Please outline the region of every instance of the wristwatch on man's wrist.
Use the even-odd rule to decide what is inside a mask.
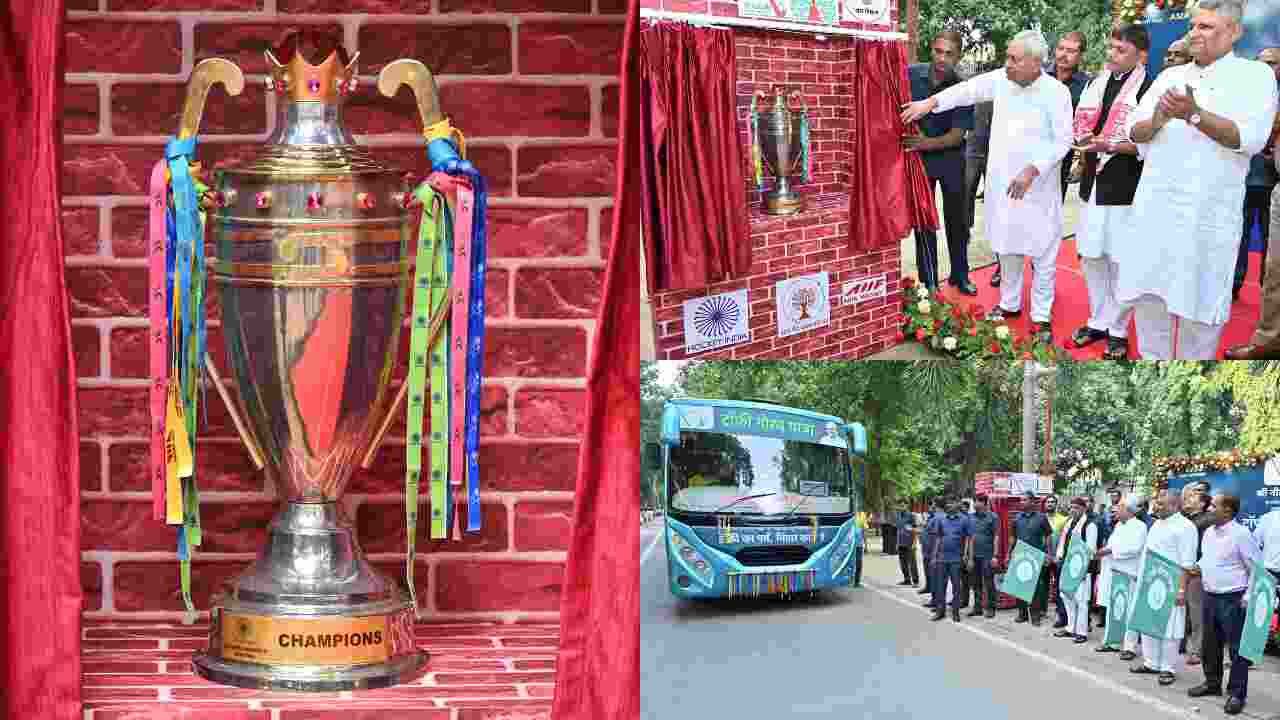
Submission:
[[[1193,126],[1198,126],[1202,120],[1200,113],[1196,112],[1189,115],[1188,122]]]

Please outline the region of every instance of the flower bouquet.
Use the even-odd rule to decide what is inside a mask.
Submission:
[[[975,304],[966,307],[950,303],[938,292],[933,293],[910,277],[904,277],[902,283],[904,323],[896,338],[900,342],[908,338],[927,345],[935,351],[958,358],[1006,359],[1013,361],[1032,360],[1047,364],[1056,361],[1056,351],[1053,346],[1042,343],[1034,337],[1020,337],[1003,321],[986,320],[983,308]]]

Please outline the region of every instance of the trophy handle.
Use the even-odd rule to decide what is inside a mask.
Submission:
[[[389,98],[393,98],[397,93],[401,85],[409,85],[415,96],[422,123],[424,129],[432,126],[444,119],[440,107],[437,87],[432,73],[421,62],[411,59],[400,59],[387,64],[379,74],[377,85],[380,93]]]
[[[409,384],[407,378],[402,384],[397,394],[380,424],[361,462],[361,467],[366,470],[371,468],[375,455],[399,410],[407,397]],[[447,302],[440,305],[436,310],[430,325],[430,332],[427,343],[428,348],[432,347],[436,342],[444,326],[449,313],[450,306]]]
[[[177,139],[185,140],[198,134],[203,113],[209,91],[214,84],[222,84],[230,96],[238,96],[244,89],[244,77],[239,67],[232,62],[221,58],[209,58],[202,61],[195,66],[188,81],[186,95],[181,116]]]
[[[209,375],[214,387],[226,406],[236,429],[256,469],[261,470],[264,466],[264,455],[261,447],[240,412],[238,406],[223,384],[222,379],[211,356],[206,352],[204,359],[205,368]]]

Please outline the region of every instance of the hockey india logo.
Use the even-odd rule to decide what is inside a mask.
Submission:
[[[1018,564],[1017,576],[1020,581],[1024,583],[1030,582],[1034,574],[1034,570],[1033,563],[1029,560],[1024,560]]]
[[[1163,608],[1168,598],[1168,587],[1164,581],[1157,579],[1152,584],[1148,590],[1147,595],[1147,601],[1150,608],[1156,610]]]
[[[727,295],[722,295],[709,298],[698,306],[693,315],[693,322],[695,327],[703,336],[711,338],[718,338],[726,335],[736,327],[741,316],[741,310],[735,299]]]

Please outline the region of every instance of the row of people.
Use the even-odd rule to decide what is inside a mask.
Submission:
[[[954,42],[943,35],[934,40],[935,62],[926,75],[912,74],[913,97],[926,95],[903,108],[904,123],[922,122],[923,139],[903,139],[908,148],[940,156],[962,152],[955,138],[973,124],[964,108],[991,101],[993,122],[986,166],[986,235],[999,259],[1001,299],[988,316],[995,321],[1022,314],[1023,262],[1032,260],[1031,329],[1045,341],[1053,341],[1050,328],[1058,251],[1062,239],[1063,205],[1072,151],[1082,154],[1081,197],[1084,203],[1076,239],[1089,292],[1090,319],[1071,339],[1078,347],[1107,339],[1107,357],[1122,358],[1128,350],[1127,326],[1131,315],[1138,329],[1138,352],[1147,359],[1214,358],[1229,313],[1240,245],[1238,208],[1244,207],[1251,159],[1275,144],[1279,70],[1235,55],[1232,48],[1243,32],[1241,0],[1203,0],[1194,14],[1188,45],[1192,61],[1148,78],[1145,67],[1151,40],[1143,26],[1119,26],[1111,33],[1107,69],[1091,82],[1075,69],[1050,76],[1043,69],[1049,51],[1043,37],[1033,30],[1018,34],[1008,46],[1005,68],[947,85],[943,69]],[[963,159],[958,182],[953,164],[925,156],[927,174],[940,177],[952,263],[951,283],[967,294],[977,293],[967,278],[967,226],[971,205],[963,195]],[[936,286],[929,233],[916,235],[923,282]],[[1059,54],[1080,49],[1083,34],[1059,42]],[[1269,345],[1237,352],[1251,358],[1267,356]],[[1264,340],[1271,314],[1264,299],[1263,323],[1258,329]]]

